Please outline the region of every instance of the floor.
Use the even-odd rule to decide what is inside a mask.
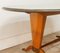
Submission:
[[[26,52],[22,51],[22,48],[26,47],[30,45],[31,45],[32,41],[29,41],[29,42],[18,45],[4,50],[1,50],[0,53],[34,53],[32,50],[28,52]],[[53,43],[44,47],[43,48],[46,53],[60,53],[60,41]],[[47,43],[56,39],[57,39],[56,35],[58,35],[59,37],[60,33],[60,32],[55,32],[57,33],[50,34],[46,36],[43,38],[43,42],[42,45],[46,44]]]

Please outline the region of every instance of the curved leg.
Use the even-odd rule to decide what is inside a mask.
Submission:
[[[44,50],[40,48],[41,49],[36,49],[36,47],[33,51],[36,53],[45,53]]]
[[[32,49],[32,45],[31,45],[26,48],[21,49],[26,52],[31,50]]]
[[[32,35],[32,39],[33,45],[32,45],[38,53],[44,53],[44,52],[41,48],[42,41],[44,29],[46,20],[46,16],[42,15],[44,14],[36,13],[31,13],[30,15],[31,25]]]
[[[41,49],[39,53],[45,53],[43,49]]]

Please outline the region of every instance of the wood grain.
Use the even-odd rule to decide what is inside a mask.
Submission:
[[[44,30],[46,20],[46,16],[43,15],[39,13],[31,13],[30,15],[31,25],[32,37],[32,39],[33,47],[37,49],[40,49],[42,42],[42,41]]]

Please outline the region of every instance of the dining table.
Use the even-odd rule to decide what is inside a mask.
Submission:
[[[8,11],[15,12],[23,12],[29,14],[30,18],[31,29],[32,37],[32,45],[28,46],[27,48],[23,48],[24,51],[30,51],[31,49],[36,53],[45,53],[45,52],[42,48],[42,43],[44,31],[47,18],[47,16],[55,15],[60,14],[60,9],[34,9],[20,8],[15,8],[3,7],[3,9]],[[59,37],[60,37],[60,36],[56,36]],[[23,16],[24,16],[24,15],[23,14]]]

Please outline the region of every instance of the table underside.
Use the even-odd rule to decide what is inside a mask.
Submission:
[[[16,12],[20,12],[31,13],[38,13],[42,14],[46,16],[53,15],[60,14],[60,9],[23,9],[13,8],[3,7],[4,10]]]

